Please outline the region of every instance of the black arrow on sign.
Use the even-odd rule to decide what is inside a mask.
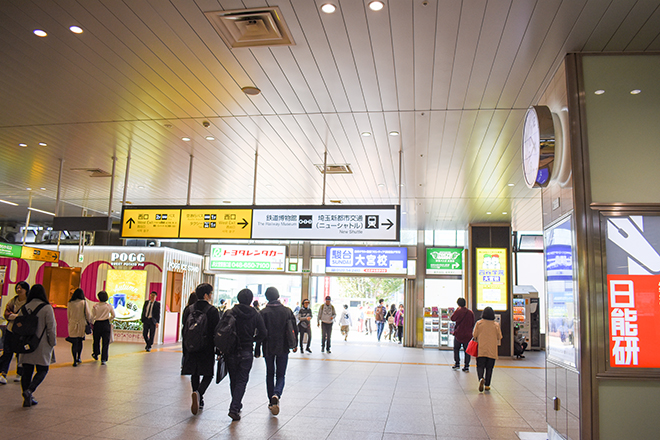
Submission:
[[[131,229],[133,223],[134,225],[135,221],[131,218],[128,219],[126,223],[129,225],[129,229]]]
[[[394,224],[390,219],[387,219],[387,223],[381,223],[381,225],[385,226],[385,225],[389,226],[387,228],[388,231]]]
[[[244,229],[248,224],[248,223],[244,218],[242,222],[238,222],[237,224],[239,225],[243,225],[242,229]]]

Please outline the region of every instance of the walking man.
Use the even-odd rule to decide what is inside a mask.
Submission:
[[[463,298],[458,298],[457,301],[458,308],[452,315],[450,319],[455,322],[454,333],[454,359],[455,363],[452,369],[457,370],[460,368],[460,351],[461,345],[465,351],[467,349],[468,344],[471,339],[475,321],[474,313],[466,307],[466,300]],[[464,355],[464,372],[469,372],[469,366],[471,358],[470,355],[465,352]]]
[[[384,329],[385,321],[386,323],[385,317],[387,312],[386,307],[383,305],[384,301],[383,298],[379,299],[379,303],[374,312],[374,314],[377,330],[377,338],[379,342]]]
[[[253,298],[253,292],[249,289],[243,289],[237,295],[238,303],[224,313],[234,316],[236,323],[236,331],[239,346],[236,352],[225,355],[230,379],[230,389],[232,398],[228,415],[232,420],[237,421],[241,419],[242,399],[244,395],[249,378],[249,374],[252,367],[254,353],[253,349],[255,341],[260,342],[266,337],[266,329],[262,317],[256,309],[250,306]]]
[[[321,350],[322,354],[326,350],[330,354],[332,328],[336,315],[334,307],[331,303],[331,296],[325,296],[325,303],[320,306],[317,316],[317,326],[322,326],[322,346]]]
[[[212,304],[213,286],[207,283],[201,283],[195,290],[198,300],[184,311],[183,321],[184,323],[183,342],[186,346],[186,354],[181,375],[191,375],[192,397],[191,411],[193,415],[197,415],[200,409],[204,407],[203,395],[213,379],[215,359],[215,348],[213,338],[214,332],[219,320],[219,312]]]
[[[157,296],[157,292],[150,292],[150,297],[148,301],[145,301],[142,312],[141,320],[143,324],[143,336],[146,346],[145,348],[147,352],[150,352],[159,323],[160,317],[160,302],[156,301]]]
[[[340,324],[341,334],[345,336],[345,341],[347,341],[347,337],[349,332],[352,321],[350,313],[348,310],[348,305],[344,305],[344,309],[341,314],[339,324]]]
[[[267,336],[263,343],[263,353],[266,365],[266,384],[269,403],[268,407],[273,415],[278,415],[280,410],[279,405],[285,383],[285,376],[288,360],[289,348],[287,334],[289,327],[294,331],[296,339],[298,335],[295,317],[290,308],[284,306],[279,300],[279,291],[274,287],[268,287],[265,293],[268,302],[260,312],[266,328]],[[255,352],[255,357],[259,357],[262,350],[262,341],[257,341]],[[297,352],[297,346],[292,351]]]
[[[306,350],[308,353],[312,353],[310,348],[311,340],[311,327],[312,311],[309,307],[310,302],[309,299],[304,299],[302,303],[302,307],[298,310],[297,314],[298,322],[298,329],[300,337],[300,350],[303,354],[304,337],[307,336],[306,346]]]

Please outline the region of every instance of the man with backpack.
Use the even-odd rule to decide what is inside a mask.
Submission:
[[[261,342],[267,334],[263,319],[257,310],[250,306],[253,298],[253,292],[249,289],[243,289],[237,294],[238,303],[223,314],[222,323],[233,319],[235,328],[234,334],[237,340],[235,350],[228,350],[224,353],[230,379],[230,389],[232,397],[228,415],[232,420],[237,421],[241,419],[242,399],[245,392],[253,362],[253,342]]]
[[[330,354],[332,327],[337,314],[334,307],[331,303],[331,296],[325,296],[325,303],[320,306],[317,316],[317,326],[322,326],[322,346],[321,351],[322,353],[327,350],[327,353]]]
[[[207,283],[201,283],[195,290],[198,300],[184,311],[183,321],[184,325],[183,332],[183,343],[186,349],[186,355],[181,375],[191,375],[192,395],[191,413],[196,416],[204,406],[203,395],[213,379],[215,358],[214,333],[219,320],[219,311],[212,305],[213,287]],[[203,377],[200,383],[200,376]]]
[[[374,315],[377,328],[377,338],[379,342],[383,332],[386,319],[385,317],[387,312],[386,307],[383,305],[384,299],[379,299],[379,304],[374,311]]]
[[[288,360],[289,349],[297,350],[297,341],[298,333],[295,317],[291,309],[283,305],[279,300],[279,291],[274,287],[268,287],[265,293],[268,303],[260,310],[267,332],[267,336],[263,343],[263,353],[266,365],[266,384],[269,403],[268,407],[273,415],[279,415],[279,403],[285,383],[285,376]],[[262,342],[257,340],[255,351],[255,357],[260,357]]]

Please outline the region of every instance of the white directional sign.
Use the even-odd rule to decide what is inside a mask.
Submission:
[[[275,209],[271,207],[263,209],[257,207],[253,209],[252,239],[271,239],[276,237],[281,239],[379,241],[399,241],[400,221],[400,215],[399,206],[352,206],[350,207],[289,207],[285,209]]]

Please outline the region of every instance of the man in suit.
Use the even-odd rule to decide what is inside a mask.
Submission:
[[[146,346],[146,351],[150,352],[159,322],[160,318],[160,302],[156,301],[157,296],[157,292],[150,292],[150,299],[144,303],[141,320],[143,324],[143,335]]]

